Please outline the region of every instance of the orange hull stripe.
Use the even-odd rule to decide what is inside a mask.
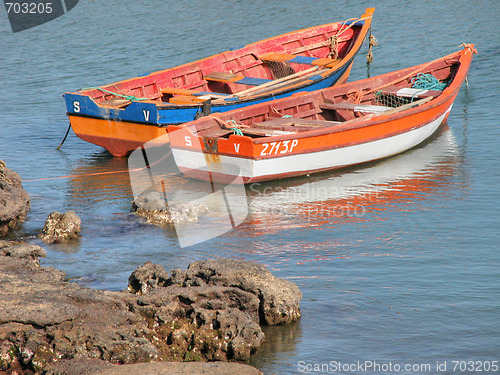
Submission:
[[[86,141],[96,144],[105,148],[115,156],[125,156],[132,151],[141,145],[158,137],[166,134],[166,128],[162,128],[150,125],[97,119],[77,116],[69,116],[70,122],[74,132],[77,136]]]

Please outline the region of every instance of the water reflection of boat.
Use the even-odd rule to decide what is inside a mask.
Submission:
[[[242,194],[231,198],[233,212],[245,212],[248,205],[248,217],[234,233],[250,237],[268,234],[296,228],[316,227],[324,224],[333,225],[382,217],[386,211],[415,209],[421,201],[447,193],[450,180],[456,175],[457,163],[460,158],[453,134],[445,125],[425,144],[398,156],[378,162],[363,168],[352,168],[341,170],[334,174],[328,172],[307,177],[299,177],[272,183],[254,183],[246,186],[247,199]],[[101,155],[74,169],[71,181],[71,199],[81,206],[85,206],[92,212],[104,210],[109,218],[110,205],[115,201],[118,206],[110,209],[115,213],[128,214],[134,190],[140,185],[140,176],[133,177],[137,184],[131,188],[128,168],[127,160]],[[161,169],[166,174],[161,178],[169,194],[181,191],[192,194],[205,193],[206,182],[188,179],[178,172]],[[200,223],[207,224],[205,220],[211,220],[210,230],[221,223],[221,214],[216,210],[211,213],[209,219],[203,219]],[[150,181],[145,169],[137,165],[137,172],[149,187]],[[171,158],[161,161],[167,165],[175,165]],[[175,234],[169,229],[169,237]]]
[[[105,152],[96,154],[80,163],[72,169],[69,177],[71,198],[76,204],[86,206],[104,201],[109,204],[111,201],[125,198],[129,200],[132,195],[130,187],[129,174],[127,162],[125,159],[112,158]]]
[[[262,183],[255,183],[248,186],[249,209],[250,217],[241,228],[253,235],[266,234],[287,229],[316,226],[327,223],[331,224],[367,220],[367,214],[380,218],[385,210],[414,209],[420,201],[441,194],[446,194],[449,180],[455,175],[459,156],[456,143],[451,130],[446,126],[427,143],[402,155],[379,162],[365,168],[343,170],[334,175],[331,173],[282,181],[279,185]]]

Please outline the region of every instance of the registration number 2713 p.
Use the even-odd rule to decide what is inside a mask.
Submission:
[[[296,139],[288,140],[276,142],[264,143],[262,145],[263,147],[261,151],[260,156],[274,155],[279,154],[291,153],[296,146],[297,146],[299,141]]]

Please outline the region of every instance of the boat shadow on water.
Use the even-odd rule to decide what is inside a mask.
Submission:
[[[453,134],[447,124],[443,124],[430,139],[416,147],[400,155],[357,167],[351,167],[335,171],[282,180],[277,183],[255,183],[247,186],[249,213],[248,218],[238,229],[251,237],[280,232],[287,229],[318,227],[322,225],[337,226],[345,223],[384,219],[387,212],[391,211],[420,209],[420,202],[441,195],[447,195],[448,185],[458,173],[460,155]],[[457,182],[464,185],[466,181]]]
[[[333,226],[371,220],[382,220],[388,211],[420,209],[419,202],[447,193],[447,185],[458,174],[460,154],[453,135],[447,124],[443,124],[430,139],[403,154],[360,166],[270,182],[247,184],[242,192],[226,190],[233,212],[243,212],[247,218],[239,225],[227,231],[227,236],[241,236],[256,237],[295,228],[312,228],[324,225]],[[151,227],[150,232],[159,230],[167,239],[175,241],[176,233],[174,226],[167,225],[160,228],[152,227],[132,213],[131,203],[134,196],[134,186],[131,186],[130,159],[114,158],[103,152],[72,169],[68,193],[71,205],[83,207],[87,216],[93,217],[96,222],[92,224],[97,232],[110,230],[117,234]],[[162,159],[162,179],[163,188],[170,194],[181,190],[189,193],[205,191],[210,183],[189,179],[176,170],[167,146],[164,150],[158,149],[156,154],[147,154],[151,157],[150,164]],[[203,229],[210,232],[225,220],[224,213],[214,209],[196,223],[188,223],[193,232]],[[147,186],[150,180],[146,169],[139,170]],[[461,179],[458,184],[467,184]]]

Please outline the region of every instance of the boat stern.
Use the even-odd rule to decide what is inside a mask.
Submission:
[[[178,126],[173,125],[168,127],[168,133],[170,140],[170,144],[175,162],[180,171],[189,177],[205,181],[222,184],[238,183],[245,184],[253,181],[254,174],[253,143],[249,137],[232,134],[227,138],[219,138],[199,135],[192,127]]]

